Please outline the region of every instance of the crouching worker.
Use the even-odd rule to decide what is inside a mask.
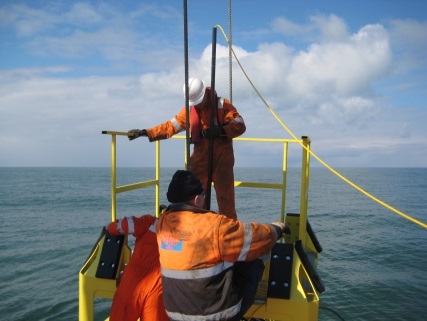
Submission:
[[[124,270],[122,278],[114,296],[110,313],[110,321],[135,321],[139,319],[141,321],[150,321],[154,320],[165,321],[169,320],[163,302],[161,278],[158,247],[156,238],[155,227],[157,220],[154,216],[149,215],[145,215],[140,217],[126,217],[109,224],[105,227],[111,235],[121,235],[132,234],[136,237],[134,251],[128,264]]]
[[[256,290],[264,269],[264,265],[260,257],[270,252],[275,243],[282,235],[285,225],[280,222],[270,224],[246,223],[203,209],[204,197],[202,184],[191,172],[180,170],[174,174],[168,189],[167,198],[171,204],[156,225],[162,275],[163,295],[166,311],[171,320],[240,320],[254,301]]]

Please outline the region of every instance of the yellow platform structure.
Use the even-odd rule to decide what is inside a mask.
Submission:
[[[121,272],[126,264],[129,260],[131,255],[131,250],[127,245],[127,241],[126,237],[112,237],[104,229],[100,237],[96,243],[88,258],[79,273],[79,321],[94,320],[94,299],[99,298],[112,299],[116,290],[118,280]]]
[[[290,227],[291,234],[285,236],[286,243],[277,243],[271,253],[270,258],[266,263],[266,267],[261,281],[258,288],[258,294],[254,303],[245,316],[249,320],[253,318],[269,320],[286,321],[314,321],[318,320],[319,302],[319,295],[325,288],[316,271],[317,259],[317,254],[322,250],[309,225],[309,234],[314,235],[309,238],[307,250],[303,247],[301,240],[298,239],[298,231],[300,214],[287,214],[286,219],[286,225]]]
[[[259,286],[255,302],[244,316],[248,321],[252,318],[281,321],[317,321],[319,312],[319,294],[324,291],[324,286],[316,271],[318,255],[322,249],[307,219],[309,175],[310,151],[310,139],[304,136],[301,140],[292,139],[260,138],[234,138],[235,141],[283,144],[283,163],[280,182],[274,183],[245,182],[235,181],[235,187],[278,189],[281,193],[280,218],[275,219],[286,223],[290,230],[275,246],[265,264],[264,274]],[[111,236],[104,229],[79,273],[79,321],[94,321],[94,298],[112,299],[116,290],[117,284],[120,274],[131,255],[131,250],[128,245],[126,237]],[[150,186],[155,186],[155,193],[153,201],[154,211],[157,217],[161,209],[160,202],[160,141],[155,142],[156,146],[155,155],[155,176],[153,180],[122,186],[116,186],[116,136],[128,136],[128,132],[104,131],[102,133],[111,136],[111,220],[116,221],[116,194]],[[296,143],[302,147],[301,175],[300,210],[298,214],[289,213],[285,215],[288,165],[288,144]],[[177,136],[178,140],[186,137]]]

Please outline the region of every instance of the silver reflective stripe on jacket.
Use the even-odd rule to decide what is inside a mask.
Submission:
[[[133,217],[134,219],[133,215],[132,217],[128,217],[127,219],[128,225],[128,234],[133,234],[135,231],[135,227]]]
[[[156,234],[156,227],[158,220],[157,218],[154,223],[149,227],[149,231],[150,231]]]
[[[219,264],[208,268],[191,270],[172,270],[166,269],[162,267],[161,270],[162,275],[169,278],[185,280],[186,279],[195,279],[206,278],[218,275],[219,274],[233,266],[233,263],[227,262],[223,262]]]
[[[238,261],[245,261],[246,258],[250,250],[251,245],[252,241],[252,235],[253,237],[252,231],[252,227],[251,223],[247,223],[245,224],[244,225],[244,242],[239,256]]]
[[[224,98],[220,98],[219,100],[218,98],[218,109],[223,109]]]
[[[184,129],[178,122],[176,118],[175,117],[170,120],[176,131],[179,132],[183,131]]]
[[[236,315],[240,312],[242,301],[240,299],[239,303],[229,308],[219,312],[213,314],[207,315],[187,315],[179,313],[166,311],[168,315],[172,320],[181,321],[196,321],[205,320],[216,321],[225,320],[230,318]]]
[[[235,122],[240,123],[244,123],[244,121],[242,117],[238,117],[233,119],[230,121],[230,123]]]

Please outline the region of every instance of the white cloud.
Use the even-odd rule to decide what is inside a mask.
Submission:
[[[256,52],[248,52],[239,47],[234,47],[243,66],[255,85],[265,97],[274,109],[298,110],[301,116],[316,123],[337,124],[341,122],[350,123],[357,120],[363,123],[377,113],[382,103],[382,98],[377,96],[373,88],[376,82],[384,78],[390,71],[392,67],[392,55],[387,31],[380,25],[369,25],[364,27],[355,34],[344,37],[342,32],[339,40],[334,36],[328,42],[313,44],[305,50],[296,52],[282,43],[261,44]],[[249,91],[249,87],[238,67],[234,65],[234,82],[235,95],[245,100],[244,93]],[[217,61],[222,68],[217,79],[226,79],[228,52],[227,48],[219,46],[217,52]],[[207,48],[197,65],[209,66],[211,48]],[[316,22],[321,25],[320,19]],[[255,97],[251,93],[250,98]]]
[[[272,22],[272,31],[288,36],[295,37],[302,37],[303,40],[308,41],[313,41],[313,40],[322,42],[341,41],[346,38],[348,35],[347,25],[343,19],[333,14],[327,15],[320,14],[309,17],[309,23],[303,24],[298,24],[284,17],[275,18]]]
[[[273,31],[284,34],[285,35],[299,35],[304,34],[306,33],[308,28],[304,26],[298,24],[286,18],[282,17],[278,17],[273,20],[272,25]]]
[[[57,18],[53,13],[56,9],[42,11],[22,6],[15,6],[6,22],[5,9],[0,9],[0,24],[15,27],[20,36],[28,38],[24,44],[30,43],[32,51],[51,57],[80,57],[68,60],[69,64],[53,62],[45,67],[0,70],[0,165],[47,166],[51,165],[72,166],[77,164],[86,166],[109,165],[109,139],[100,134],[101,130],[125,131],[134,128],[146,128],[170,119],[179,111],[184,102],[182,90],[184,73],[181,47],[177,48],[169,38],[161,39],[165,31],[153,29],[151,34],[132,25],[132,18],[143,16],[149,19],[168,19],[178,14],[173,10],[159,11],[159,7],[138,7],[127,21],[124,13],[106,5],[99,7],[78,3]],[[425,83],[422,68],[420,78],[410,77],[410,81],[394,80],[390,85],[388,76],[393,72],[407,72],[425,64],[425,42],[421,43],[426,34],[424,22],[392,20],[391,29],[379,24],[365,25],[351,35],[343,19],[334,15],[318,15],[311,18],[308,24],[300,25],[284,18],[276,19],[273,23],[274,32],[313,40],[305,47],[297,48],[279,38],[274,41],[265,41],[252,50],[236,45],[234,49],[251,80],[270,105],[297,136],[308,135],[313,139],[314,150],[337,166],[379,164],[377,157],[387,156],[387,165],[398,166],[400,162],[414,166],[422,166],[426,155],[425,111],[412,106],[410,102],[398,106],[394,100],[393,88],[403,95],[416,84],[421,88]],[[247,137],[289,137],[256,95],[235,62],[233,66],[233,101],[247,123]],[[228,97],[228,48],[217,45],[216,88],[221,96]],[[211,48],[209,44],[200,56],[190,55],[190,76],[199,76],[209,83],[211,75]],[[121,72],[119,76],[97,73],[93,76],[77,76],[76,65],[90,74],[94,67],[88,57],[111,62],[103,70],[115,68]],[[127,165],[140,165],[133,155],[136,142],[129,143],[122,137],[126,142],[121,142]],[[271,157],[281,153],[277,147],[262,148],[262,156]],[[58,35],[49,31],[59,26],[66,27]],[[251,159],[257,159],[252,151],[245,151],[237,147]],[[165,158],[169,162],[178,162],[176,155]],[[182,153],[180,147],[166,152]],[[403,149],[407,155],[406,159],[400,154]],[[91,17],[92,23],[81,23]],[[133,69],[126,75],[126,70],[130,65]],[[63,26],[58,19],[67,20]],[[110,17],[113,23],[104,24]]]
[[[99,24],[105,22],[105,18],[100,11],[96,10],[93,6],[87,3],[79,2],[72,5],[70,10],[64,14],[64,16],[68,22],[78,26],[84,25],[83,26]],[[105,4],[103,7],[105,8]]]
[[[320,34],[319,38],[323,41],[329,42],[334,41],[345,41],[348,35],[347,27],[344,21],[340,18],[333,14],[327,16],[325,15],[321,15],[311,16],[310,20],[312,24],[310,27],[314,32],[318,31]]]
[[[332,42],[324,44],[315,44],[309,47],[307,51],[302,51],[293,57],[292,66],[289,73],[286,77],[287,84],[293,93],[294,98],[291,103],[311,113],[317,114],[318,107],[328,105],[331,112],[335,109],[341,112],[346,119],[345,113],[350,112],[354,118],[365,113],[367,109],[376,105],[372,93],[372,87],[376,81],[386,75],[390,68],[392,59],[391,51],[389,47],[387,33],[380,25],[366,26],[356,34],[345,39],[341,42]],[[337,117],[337,121],[343,120]],[[360,106],[356,102],[361,102]]]
[[[398,58],[394,69],[397,74],[405,73],[413,69],[417,69],[421,66],[425,69],[427,65],[427,60],[426,56],[427,48],[427,21],[401,20],[390,20],[390,32],[391,44],[395,53]]]
[[[31,8],[21,4],[0,7],[0,25],[7,26],[12,26],[19,37],[29,37],[45,31],[53,27],[56,23],[60,22],[60,18],[54,14],[44,10]]]
[[[48,57],[54,60],[63,59],[71,60],[78,58],[82,64],[88,63],[83,59],[92,59],[95,65],[100,66],[102,61],[105,71],[109,68],[116,70],[134,70],[136,64],[142,70],[160,70],[177,62],[177,54],[181,58],[181,46],[173,46],[181,40],[179,33],[175,35],[170,30],[176,30],[175,25],[179,23],[178,12],[169,6],[139,5],[129,14],[120,10],[116,7],[103,3],[93,4],[78,2],[67,4],[58,4],[38,9],[25,5],[8,5],[0,8],[1,25],[15,31],[24,43],[20,46],[33,56]]]

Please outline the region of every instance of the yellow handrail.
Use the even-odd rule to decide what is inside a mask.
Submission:
[[[116,167],[117,167],[116,158],[116,136],[129,136],[128,132],[112,131],[102,131],[102,134],[107,134],[111,135],[112,142],[111,143],[111,201],[112,217],[112,221],[116,221],[116,194],[129,191],[151,186],[155,186],[155,213],[157,217],[159,216],[160,204],[160,141],[155,142],[156,146],[155,157],[155,178],[152,180],[125,185],[121,186],[117,186]]]
[[[128,136],[129,132],[111,131],[103,131],[102,134],[107,134],[111,135],[111,197],[112,221],[116,221],[116,195],[120,193],[151,186],[156,186],[155,206],[156,216],[159,216],[160,200],[160,141],[156,141],[155,179],[143,182],[139,182],[121,186],[117,186],[116,171],[116,136]],[[278,189],[282,190],[280,220],[284,222],[285,213],[286,195],[287,161],[288,143],[298,143],[306,148],[310,143],[307,137],[300,139],[294,138],[294,139],[243,137],[236,137],[235,141],[270,143],[281,143],[284,145],[283,152],[282,175],[282,181],[279,183],[269,183],[249,182],[235,181],[234,185],[237,187],[264,188]],[[301,178],[301,194],[300,213],[306,220],[308,199],[307,197],[308,183],[308,178],[309,154],[305,154],[303,149],[303,155],[302,172],[305,173]],[[187,137],[180,135],[176,135],[171,138],[178,139],[184,139]],[[299,235],[304,235],[301,231]]]

